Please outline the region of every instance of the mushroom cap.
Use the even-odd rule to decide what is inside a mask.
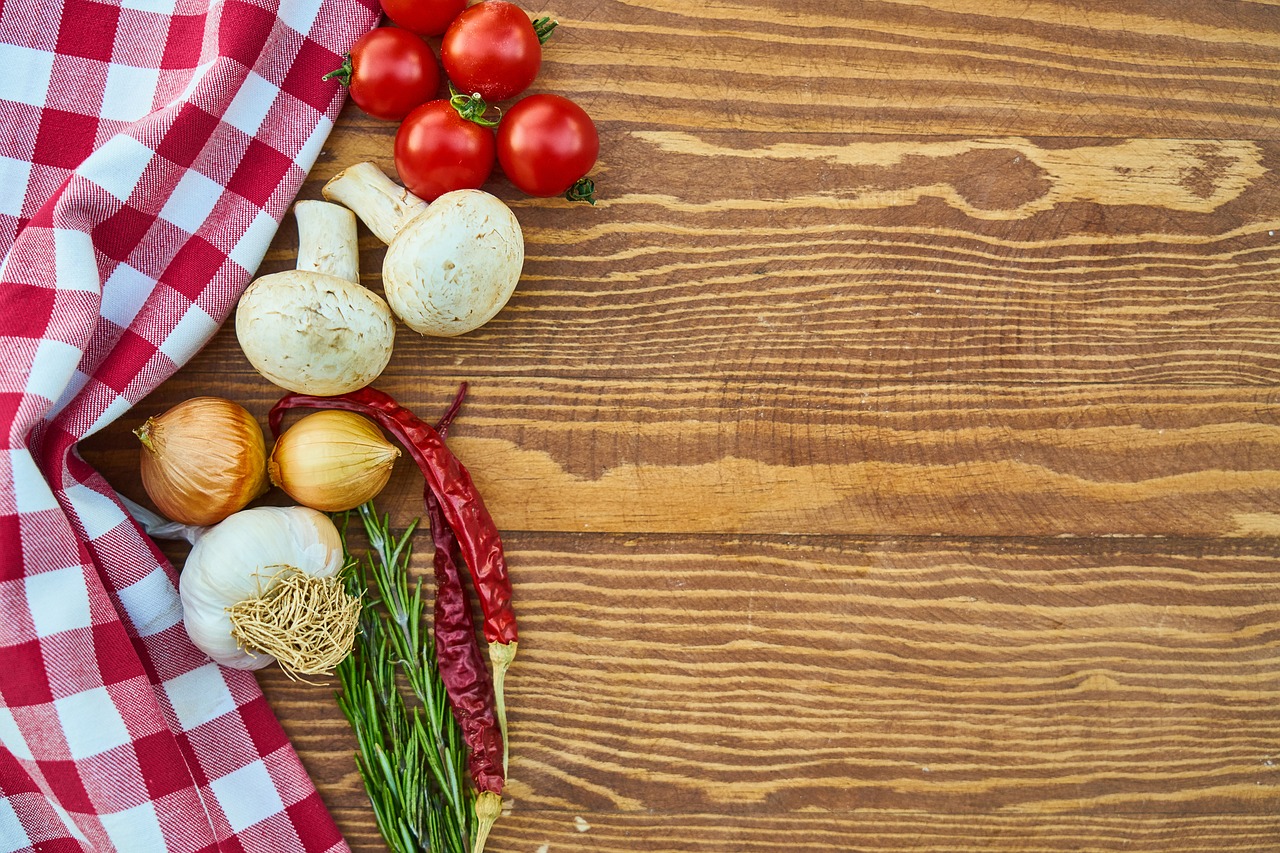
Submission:
[[[467,189],[444,193],[405,226],[389,247],[383,266],[383,285],[391,308],[409,327],[427,336],[457,336],[478,328],[495,316],[506,304],[518,284],[524,260],[524,240],[517,218],[503,202],[484,191]]]
[[[394,338],[394,319],[385,300],[359,285],[334,276],[309,271],[289,270],[260,277],[243,293],[236,312],[235,325],[238,340],[251,365],[272,383],[294,392],[325,396],[351,392],[367,385],[379,376],[390,360]]]

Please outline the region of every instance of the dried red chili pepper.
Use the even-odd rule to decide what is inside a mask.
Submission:
[[[477,641],[470,605],[457,565],[462,558],[457,538],[448,526],[438,500],[428,486],[424,491],[428,522],[434,545],[434,571],[436,582],[433,625],[437,662],[453,712],[469,748],[468,769],[479,794],[475,807],[478,823],[473,849],[480,852],[501,809],[501,794],[504,784],[504,739],[497,717],[494,687]],[[467,385],[463,383],[450,407],[434,428],[441,439],[445,438],[465,396]]]
[[[517,652],[518,632],[511,604],[511,586],[499,533],[467,470],[445,445],[439,434],[384,392],[368,387],[332,398],[289,393],[275,404],[269,414],[269,427],[276,436],[285,410],[293,408],[341,409],[371,416],[406,447],[424,474],[428,492],[435,495],[446,524],[456,538],[459,551],[469,570],[484,618],[483,631],[489,646],[496,709],[503,745],[503,773],[507,765],[507,726],[504,690],[505,674]],[[485,808],[493,808],[492,802],[485,802]]]

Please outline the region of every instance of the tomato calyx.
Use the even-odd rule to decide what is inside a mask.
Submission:
[[[540,44],[545,44],[558,25],[559,22],[549,17],[542,17],[531,21],[534,31],[538,38]]]
[[[564,196],[567,200],[575,202],[585,201],[594,206],[596,204],[594,183],[589,177],[583,177],[576,182],[565,192]]]
[[[354,69],[350,52],[343,54],[343,61],[342,65],[324,75],[321,79],[326,81],[332,79],[338,80],[341,85],[349,87]]]
[[[501,112],[500,108],[490,106],[478,92],[467,95],[459,93],[451,82],[449,88],[450,94],[449,103],[463,119],[485,127],[497,127],[501,117]],[[498,112],[498,118],[488,118],[487,114],[492,109]]]

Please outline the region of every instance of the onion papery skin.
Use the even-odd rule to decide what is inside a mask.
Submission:
[[[179,404],[161,415],[150,418],[135,433],[143,444],[141,451],[141,478],[145,490],[160,512],[171,520],[190,525],[207,526],[217,523],[243,508],[268,490],[265,442],[261,427],[248,411],[234,402],[219,397],[196,397]]]
[[[386,485],[401,450],[387,439],[373,421],[354,412],[326,410],[307,415],[283,433],[272,450],[268,465],[269,480],[299,503],[324,512],[344,512],[375,498]]]

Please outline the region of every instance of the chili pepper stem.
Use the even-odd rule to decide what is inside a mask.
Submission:
[[[504,686],[505,682],[505,675],[516,655],[518,643],[512,642],[508,644],[498,643],[491,643],[488,648],[492,671],[498,720],[503,742],[503,771],[505,779],[508,769],[509,743]]]
[[[477,819],[477,826],[472,853],[482,853],[489,834],[496,820],[501,815],[502,801],[500,795],[492,792],[481,792],[475,802],[475,811]]]

